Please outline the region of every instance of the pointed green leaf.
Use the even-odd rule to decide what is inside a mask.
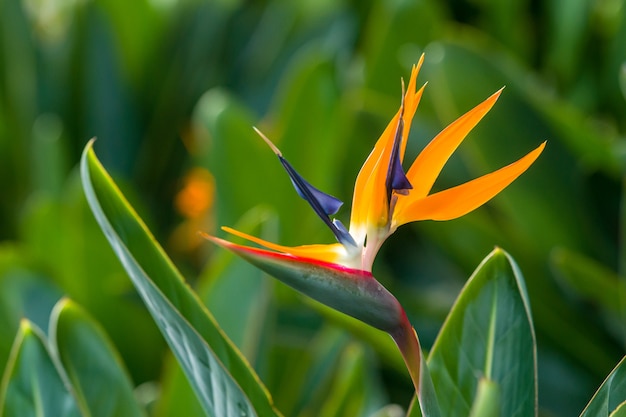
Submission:
[[[57,303],[51,316],[49,333],[51,341],[51,346],[66,372],[69,380],[73,387],[78,401],[82,408],[89,410],[91,417],[124,417],[145,416],[134,397],[133,387],[118,355],[113,346],[99,324],[89,317],[82,309],[66,298]]]
[[[510,256],[500,249],[495,249],[481,264],[466,284],[445,322],[433,347],[429,359],[429,365],[443,415],[469,415],[481,378],[486,378],[498,384],[502,400],[499,409],[499,415],[510,417],[535,416],[537,408],[536,355],[535,337],[524,282],[519,270]]]
[[[181,365],[207,414],[211,416],[274,416],[279,415],[272,405],[271,399],[254,372],[243,357],[221,330],[210,314],[186,284],[180,274],[120,192],[96,157],[90,142],[85,149],[81,162],[81,172],[85,193],[97,220],[154,318]]]
[[[67,389],[45,345],[43,335],[32,323],[22,319],[4,375],[0,395],[0,417],[77,417],[81,416],[73,396]]]
[[[607,416],[615,412],[617,416],[624,412],[622,404],[626,401],[626,358],[623,358],[609,375],[594,395],[579,417],[588,417]],[[616,411],[619,407],[620,411]]]

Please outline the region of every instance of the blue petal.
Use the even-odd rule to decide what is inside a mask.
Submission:
[[[352,236],[348,231],[341,221],[337,219],[333,219],[333,224],[336,228],[339,234],[335,233],[339,242],[345,245],[347,244],[351,245],[355,247],[357,246],[356,242]]]
[[[291,181],[300,197],[307,201],[316,213],[332,231],[339,243],[357,246],[353,238],[341,223],[337,221],[339,226],[328,217],[331,215],[335,215],[343,203],[338,199],[317,189],[310,184],[301,176],[295,170],[282,155],[276,154],[290,177]]]
[[[285,168],[290,177],[291,181],[299,196],[308,202],[313,206],[318,206],[322,212],[329,216],[337,213],[343,202],[335,197],[321,191],[310,184],[299,174],[295,170],[282,156],[279,156],[280,161]]]
[[[393,191],[394,192],[405,195],[409,190],[413,188],[406,175],[403,169],[400,157],[400,145],[403,134],[404,124],[401,111],[400,115],[390,159],[386,180],[387,198],[389,202]]]

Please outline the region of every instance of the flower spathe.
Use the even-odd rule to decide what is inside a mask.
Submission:
[[[276,252],[364,271],[370,271],[376,254],[382,244],[398,227],[411,222],[423,220],[451,220],[462,216],[484,204],[505,188],[528,168],[537,158],[544,148],[545,142],[519,160],[494,172],[449,189],[430,194],[433,184],[447,161],[468,134],[488,112],[499,98],[502,89],[456,120],[437,135],[418,156],[405,174],[401,169],[411,123],[425,88],[416,89],[416,79],[423,60],[423,54],[417,65],[413,67],[410,79],[399,110],[384,131],[358,174],[355,185],[349,227],[348,231],[338,220],[329,219],[340,207],[341,201],[316,189],[304,180],[283,157],[279,149],[257,130],[277,155],[287,171],[299,195],[306,200],[334,233],[339,243],[307,245],[293,247],[276,244],[224,226],[225,231],[243,238]]]

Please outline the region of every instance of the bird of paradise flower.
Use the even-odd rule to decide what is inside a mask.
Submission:
[[[413,66],[407,91],[403,93],[400,108],[378,140],[357,176],[349,227],[345,227],[339,220],[331,218],[342,205],[341,201],[315,188],[296,172],[273,143],[257,130],[277,156],[287,172],[298,194],[307,201],[336,237],[337,243],[308,245],[289,247],[276,244],[227,227],[221,228],[227,232],[258,244],[261,248],[240,245],[212,236],[203,236],[228,249],[273,276],[314,299],[390,334],[401,351],[422,406],[421,396],[425,365],[417,336],[399,302],[370,274],[374,259],[382,244],[401,225],[422,220],[449,220],[463,216],[487,202],[527,170],[543,151],[545,142],[517,161],[496,171],[455,187],[430,194],[435,181],[448,159],[469,133],[494,105],[502,90],[498,91],[444,129],[425,147],[405,174],[402,164],[412,120],[426,85],[416,91],[416,79],[424,58],[423,54],[417,65]]]

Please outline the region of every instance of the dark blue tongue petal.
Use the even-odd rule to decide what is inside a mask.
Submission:
[[[355,241],[343,225],[338,220],[332,221],[329,216],[336,214],[343,202],[336,198],[319,190],[306,181],[291,165],[282,155],[279,149],[266,137],[258,129],[254,128],[255,130],[274,152],[277,156],[290,177],[291,181],[299,196],[309,203],[315,212],[331,230],[339,242],[345,245],[357,246]]]
[[[400,194],[406,195],[409,190],[413,188],[408,179],[403,169],[400,154],[400,147],[403,135],[404,125],[403,117],[404,109],[404,85],[403,83],[402,100],[398,123],[395,134],[394,141],[389,163],[386,181],[387,201],[389,202],[393,192]]]
[[[331,230],[340,243],[356,246],[354,239],[339,221],[333,222],[329,217],[337,212],[343,203],[343,202],[336,198],[317,189],[310,184],[299,174],[295,170],[287,160],[280,155],[277,155],[281,163],[284,167],[290,177],[291,181],[300,197],[307,201],[316,213]]]
[[[313,186],[297,173],[293,167],[281,156],[279,158],[289,175],[292,183],[296,190],[299,196],[308,202],[313,206],[315,204],[328,216],[336,214],[343,204],[343,202],[333,196],[323,192]]]

